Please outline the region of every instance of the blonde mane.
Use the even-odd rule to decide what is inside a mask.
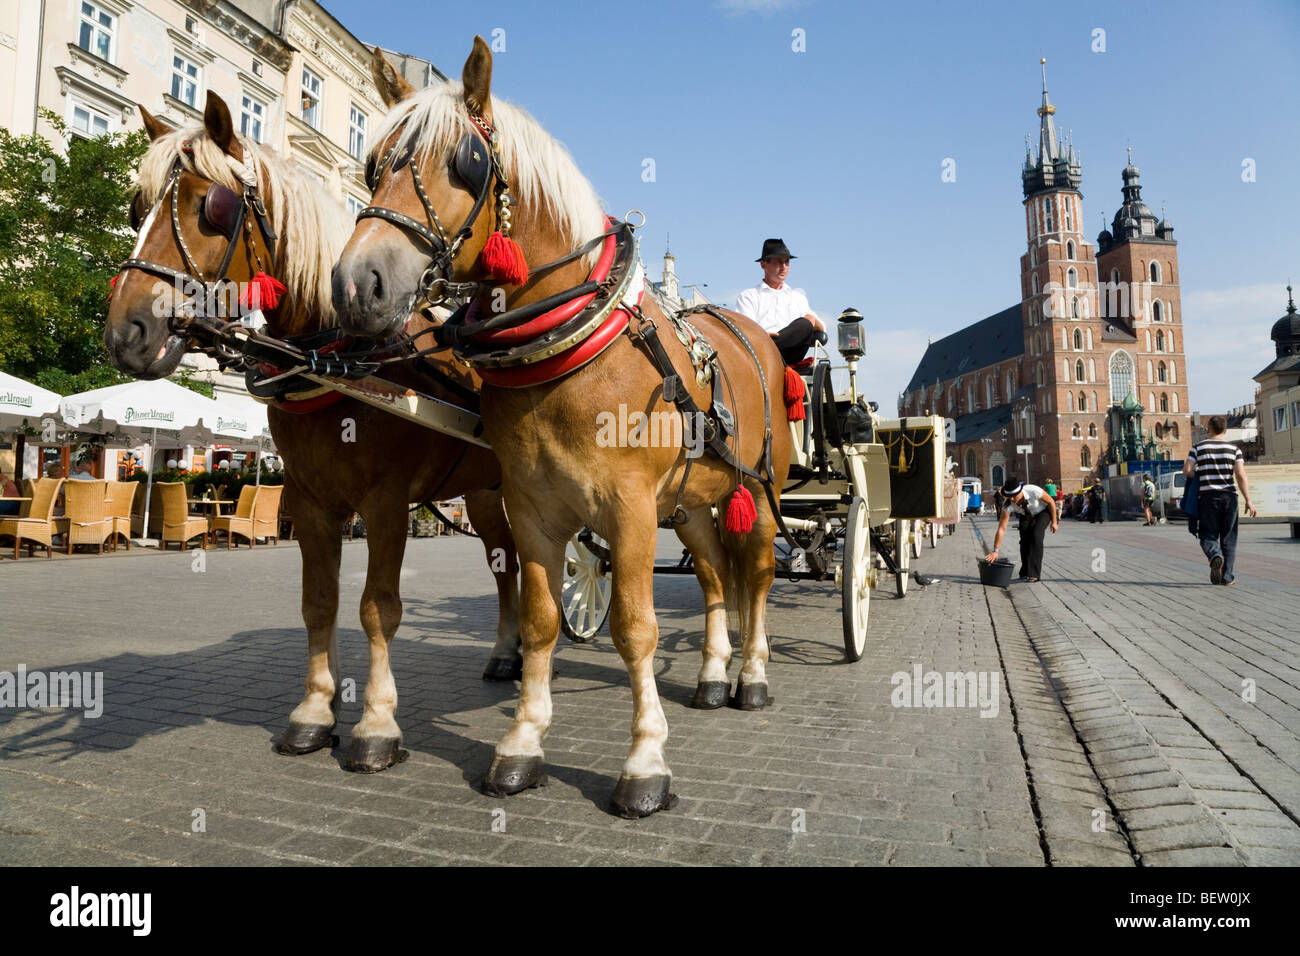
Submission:
[[[515,201],[543,203],[559,227],[565,241],[575,247],[605,231],[606,225],[602,204],[590,182],[581,174],[568,150],[524,110],[493,96],[491,110],[501,149],[502,159]],[[378,126],[372,141],[371,155],[404,123],[417,134],[414,145],[417,161],[424,162],[430,153],[449,150],[460,137],[474,129],[464,109],[462,83],[450,81],[415,92],[392,108]],[[594,251],[585,258],[589,265],[599,257],[599,251]]]
[[[141,162],[136,181],[145,202],[151,207],[159,200],[177,159],[186,170],[242,193],[243,181],[254,182],[267,200],[272,226],[278,237],[276,263],[271,272],[286,285],[290,307],[313,318],[323,328],[338,324],[331,301],[330,273],[351,233],[353,224],[343,205],[323,188],[270,150],[239,136],[246,160],[242,166],[219,147],[201,125],[178,129],[153,141]],[[190,151],[181,149],[188,143]]]

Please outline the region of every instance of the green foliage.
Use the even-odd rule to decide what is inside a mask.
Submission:
[[[194,379],[195,370],[187,366],[180,366],[172,381],[210,399],[215,398],[215,389],[211,383]]]
[[[127,226],[128,207],[133,191],[133,174],[149,140],[143,131],[88,140],[70,134],[61,118],[46,109],[41,114],[68,142],[67,152],[37,133],[20,137],[0,127],[0,369],[64,394],[128,381],[110,368],[103,341],[111,279],[134,245],[134,236]]]

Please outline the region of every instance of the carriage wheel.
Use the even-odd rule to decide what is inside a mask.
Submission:
[[[912,558],[919,559],[921,555],[921,521],[915,521],[906,523],[909,530],[909,541]]]
[[[871,562],[871,545],[869,529],[867,525],[868,510],[864,499],[854,496],[849,509],[842,562],[842,602],[844,643],[847,660],[854,663],[861,658],[865,648],[869,613],[870,589],[868,574]]]
[[[939,536],[939,525],[935,520],[928,523],[928,532],[929,542],[932,549],[937,548],[937,540]]]
[[[903,519],[895,519],[894,538],[895,563],[897,568],[896,583],[897,594],[900,598],[906,596],[910,572],[909,550],[907,542],[909,536],[907,530],[909,522]]]
[[[560,620],[562,629],[571,642],[590,643],[606,621],[612,600],[612,575],[607,569],[605,558],[589,549],[581,534],[576,535],[566,544],[562,573]],[[592,543],[607,553],[607,542],[592,533]]]

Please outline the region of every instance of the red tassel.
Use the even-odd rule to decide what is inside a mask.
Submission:
[[[521,248],[513,239],[504,235],[499,230],[492,233],[484,247],[480,257],[481,266],[486,272],[489,278],[519,286],[528,282],[529,270]]]
[[[730,498],[725,517],[725,527],[728,532],[735,534],[747,534],[752,528],[757,516],[756,508],[752,495],[743,484],[739,484],[736,490]]]
[[[260,271],[250,280],[240,298],[240,305],[245,308],[271,309],[278,305],[280,295],[286,292],[286,287],[275,278]]]
[[[108,299],[111,300],[114,291],[120,277],[120,273],[113,276],[110,280],[110,291],[108,295]]]
[[[787,366],[785,370],[784,399],[786,404],[788,420],[792,422],[805,420],[804,397],[806,393],[806,386],[802,377],[794,368]]]

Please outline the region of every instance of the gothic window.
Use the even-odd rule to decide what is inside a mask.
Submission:
[[[1012,372],[1008,371],[1006,374],[1006,393],[1009,401],[1015,391],[1014,382],[1015,380]]]
[[[1063,373],[1062,377],[1063,381],[1068,382],[1070,381],[1070,364],[1068,359],[1063,359]]]
[[[1150,281],[1153,283],[1161,283],[1161,272],[1159,263],[1157,261],[1153,260],[1150,265]]]
[[[1083,336],[1081,330],[1075,328],[1073,335],[1073,346],[1075,350],[1083,350]]]
[[[1177,382],[1176,368],[1175,363],[1171,361],[1169,364],[1169,370],[1170,382],[1176,384]]]
[[[1168,394],[1162,392],[1160,396],[1159,405],[1159,411],[1164,412],[1169,412]]]
[[[1072,200],[1067,196],[1064,201],[1064,218],[1066,231],[1073,231],[1074,228],[1073,223]],[[1071,254],[1067,257],[1073,259],[1073,244],[1071,241],[1070,245],[1071,249]]]
[[[1072,289],[1077,288],[1078,286],[1078,281],[1077,272],[1072,266],[1067,272],[1067,286]]]
[[[1036,267],[1037,263],[1036,250],[1035,245],[1031,244],[1029,251],[1029,263],[1031,267]]]
[[[1163,383],[1167,381],[1167,368],[1165,363],[1162,360],[1157,367],[1157,378],[1159,382]]]
[[[1041,388],[1044,384],[1044,372],[1043,365],[1041,362],[1037,364],[1036,371],[1036,385]]]
[[[994,407],[996,395],[995,382],[993,377],[989,376],[986,380],[986,399],[988,408]]]
[[[1078,296],[1072,298],[1071,304],[1072,318],[1076,319],[1080,318],[1080,306]]]
[[[1092,341],[1091,328],[1086,329],[1086,346],[1088,350],[1092,350],[1093,346]]]
[[[1095,360],[1089,357],[1088,364],[1088,381],[1096,382],[1096,375]]]
[[[1078,396],[1077,409],[1079,412],[1083,412],[1087,411],[1087,400],[1086,393],[1081,391]]]
[[[1097,427],[1095,423],[1091,423],[1089,426],[1089,438],[1094,438],[1098,437]]]
[[[1162,303],[1158,300],[1153,302],[1152,307],[1152,317],[1154,322],[1161,322],[1163,319],[1163,310]],[[1154,262],[1153,266],[1157,264]]]
[[[1146,408],[1148,410],[1154,410],[1156,406],[1155,403],[1155,397],[1153,392],[1148,392],[1148,402]]]
[[[1096,391],[1091,392],[1091,411],[1095,412],[1098,411],[1098,395]]]
[[[1114,352],[1110,361],[1110,380],[1111,404],[1120,404],[1127,398],[1132,391],[1133,383],[1133,363],[1127,352],[1121,351]]]
[[[1085,445],[1081,450],[1080,457],[1081,467],[1086,469],[1091,467],[1091,457],[1089,448]]]
[[[1039,283],[1038,276],[1036,273],[1031,276],[1031,285],[1032,295],[1039,295]]]
[[[1154,372],[1154,367],[1152,361],[1148,359],[1147,364],[1148,378],[1148,382],[1151,383],[1155,381]]]
[[[1172,411],[1176,413],[1180,411],[1179,407],[1178,394],[1174,392],[1172,400]]]
[[[1053,197],[1049,196],[1044,198],[1045,224],[1045,231],[1050,233],[1055,231],[1053,210],[1054,212],[1054,201]]]
[[[1081,382],[1085,381],[1084,365],[1082,359],[1077,359],[1075,365],[1075,380]]]
[[[1113,284],[1118,285],[1120,281],[1120,273],[1117,268],[1113,268],[1111,274],[1111,281]]]
[[[1067,243],[1067,259],[1071,260],[1075,260],[1075,244],[1073,240],[1069,240]],[[1067,229],[1070,228],[1067,219]]]
[[[976,459],[975,451],[972,449],[968,449],[965,457],[966,463],[966,475],[973,476],[977,474]]]
[[[1049,392],[1046,397],[1046,411],[1050,414],[1053,410],[1053,397],[1051,392]]]
[[[1081,438],[1081,432],[1080,427],[1077,423],[1072,426],[1072,438]]]
[[[1157,330],[1155,338],[1155,351],[1164,351],[1164,334],[1162,330]]]

